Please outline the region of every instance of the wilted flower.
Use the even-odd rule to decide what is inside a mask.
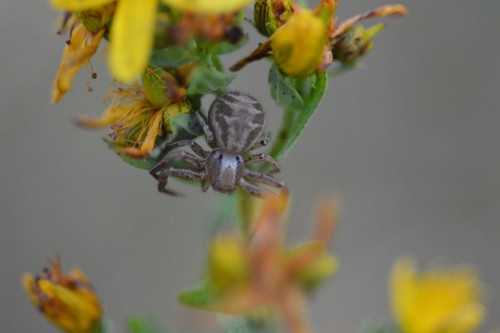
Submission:
[[[109,19],[112,7],[108,6],[96,11],[89,11],[83,12],[77,16],[75,24],[71,29],[70,36],[62,55],[62,60],[53,84],[51,102],[55,103],[61,100],[64,95],[71,89],[73,79],[82,67],[88,64],[91,58],[96,52],[106,31],[105,22]],[[64,25],[68,23],[69,17],[63,23],[60,32],[64,31]]]
[[[35,307],[39,309],[48,320],[65,332],[70,333],[90,333],[100,325],[102,314],[102,310],[99,300],[93,290],[87,277],[79,269],[74,269],[67,273],[62,272],[59,260],[54,261],[56,262],[51,262],[51,267],[44,269],[40,275],[34,276],[30,274],[25,274],[22,281],[25,289]]]
[[[136,84],[128,86],[112,89],[107,98],[109,104],[101,117],[97,119],[86,118],[82,117],[78,119],[78,123],[83,126],[93,128],[111,126],[112,131],[108,140],[118,153],[123,153],[132,157],[139,158],[147,156],[154,148],[157,141],[164,133],[171,132],[170,121],[180,115],[190,112],[191,107],[188,101],[174,102],[167,98],[163,104],[157,103],[162,100],[150,90],[146,90],[141,86]]]
[[[408,333],[465,333],[474,331],[482,322],[485,314],[485,309],[481,301],[481,284],[475,273],[471,268],[463,267],[450,268],[438,267],[423,273],[418,273],[414,262],[406,257],[397,261],[394,265],[391,280],[391,289],[393,310],[396,320],[403,332]]]
[[[385,26],[384,22],[367,29],[361,26],[354,26],[354,24],[365,19],[390,16],[405,16],[408,12],[404,6],[400,5],[386,5],[378,7],[363,14],[357,15],[347,20],[334,29],[331,34],[329,39],[332,46],[333,59],[342,63],[352,64],[370,51],[373,47],[373,39]]]
[[[335,221],[336,211],[331,202],[325,202],[320,208],[320,214],[313,239],[308,243],[292,249],[285,249],[282,242],[281,217],[287,203],[287,197],[283,194],[280,198],[269,197],[263,205],[259,218],[255,222],[250,238],[246,240],[237,235],[225,235],[214,238],[210,248],[207,285],[213,296],[210,302],[203,304],[192,302],[199,291],[188,291],[179,296],[184,303],[209,310],[238,314],[249,314],[256,315],[264,309],[271,310],[281,316],[292,333],[310,332],[305,305],[307,293],[336,272],[338,263],[335,258],[326,252]],[[268,314],[268,310],[262,313]]]

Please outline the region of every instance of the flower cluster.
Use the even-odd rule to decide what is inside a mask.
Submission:
[[[299,333],[310,332],[310,325],[307,316],[306,305],[307,295],[313,291],[323,282],[334,274],[338,267],[337,259],[326,252],[335,227],[337,207],[332,200],[324,200],[319,207],[315,229],[311,241],[288,250],[283,244],[282,215],[287,205],[287,195],[283,194],[279,197],[271,196],[264,202],[259,215],[252,225],[248,237],[232,234],[222,234],[214,237],[210,246],[208,258],[207,281],[202,288],[184,292],[180,295],[180,299],[184,304],[212,311],[246,315],[263,321],[268,315],[277,315],[285,321],[289,332]]]
[[[59,102],[72,87],[72,81],[81,68],[85,67],[89,70],[91,79],[97,78],[90,61],[104,39],[109,42],[109,65],[111,73],[117,82],[106,98],[107,108],[99,119],[83,117],[78,120],[79,125],[92,128],[110,126],[112,130],[106,140],[119,153],[136,158],[146,157],[165,140],[168,134],[175,134],[192,126],[194,106],[198,106],[202,94],[223,91],[234,76],[224,74],[217,55],[240,46],[243,38],[240,11],[250,1],[189,1],[158,0],[136,1],[125,0],[115,1],[105,0],[95,1],[51,0],[54,7],[65,12],[60,24],[59,34],[69,34],[52,90],[52,102]],[[194,137],[200,133],[188,133]],[[181,119],[173,120],[183,115]]]
[[[242,26],[242,10],[249,4],[250,0],[218,1],[145,0],[140,2],[129,0],[50,0],[53,7],[64,12],[60,25],[59,34],[69,34],[52,90],[52,102],[59,102],[71,88],[74,77],[84,66],[89,72],[90,80],[97,78],[90,61],[104,40],[108,42],[109,68],[116,83],[105,100],[107,106],[102,116],[97,119],[82,116],[77,123],[88,128],[110,127],[110,133],[106,140],[120,155],[135,158],[145,158],[164,143],[194,137],[201,134],[193,114],[200,106],[203,94],[220,94],[226,90],[235,75],[225,72],[218,55],[234,51],[246,41]],[[232,70],[240,69],[249,62],[271,54],[282,74],[291,78],[304,78],[326,69],[334,60],[351,64],[371,49],[373,36],[381,30],[382,24],[370,29],[352,25],[361,20],[373,17],[406,15],[406,9],[398,5],[381,7],[337,25],[335,14],[337,0],[322,0],[314,10],[300,7],[291,0],[257,0],[254,6],[255,27],[263,34],[270,37],[250,55],[233,66]]]

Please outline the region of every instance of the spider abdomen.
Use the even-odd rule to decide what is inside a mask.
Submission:
[[[260,138],[264,129],[265,121],[265,115],[261,104],[253,97],[247,94],[236,91],[232,91],[218,97],[212,104],[209,110],[208,117],[209,126],[213,130],[216,146],[223,151],[237,154],[245,152],[251,149]]]

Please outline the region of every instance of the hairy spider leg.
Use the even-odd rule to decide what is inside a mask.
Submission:
[[[264,161],[270,164],[272,168],[271,173],[275,173],[280,171],[281,169],[279,165],[275,159],[269,155],[265,154],[260,154],[251,155],[245,160],[245,164],[249,164],[261,161]]]
[[[206,178],[206,173],[202,172],[202,173],[189,170],[185,169],[180,169],[171,167],[166,169],[165,169],[159,174],[158,179],[159,180],[158,187],[158,191],[170,195],[177,196],[181,195],[179,193],[171,190],[167,189],[167,182],[169,176],[173,176],[190,180],[202,180]]]
[[[179,147],[188,146],[198,155],[201,157],[206,158],[209,154],[209,152],[205,151],[200,145],[193,140],[178,140],[180,141],[173,142],[166,145],[163,150],[166,151],[172,150]]]
[[[159,179],[158,173],[162,171],[162,170],[166,168],[170,168],[170,166],[175,160],[180,160],[186,163],[192,167],[197,171],[202,171],[205,167],[205,162],[197,158],[196,156],[185,151],[176,151],[168,154],[157,164],[150,169],[149,168],[149,172],[155,179]]]
[[[269,175],[261,173],[246,169],[243,176],[247,179],[251,181],[258,182],[272,186],[288,192],[288,190],[284,182],[273,177]]]
[[[206,118],[202,112],[198,111],[196,111],[196,116],[202,128],[206,138],[207,143],[208,143],[211,148],[216,148],[215,142],[214,135],[208,124],[208,122]]]
[[[250,194],[258,197],[262,199],[269,195],[276,195],[276,194],[272,192],[258,186],[252,184],[246,181],[242,178],[239,183],[238,186]]]

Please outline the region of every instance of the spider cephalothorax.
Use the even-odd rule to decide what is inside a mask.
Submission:
[[[176,193],[166,188],[169,175],[192,180],[200,180],[205,192],[211,184],[214,190],[224,193],[232,193],[239,187],[256,196],[262,196],[269,192],[255,183],[262,183],[281,189],[286,189],[284,182],[277,179],[268,174],[254,171],[247,168],[248,164],[260,161],[264,161],[270,164],[274,173],[280,170],[277,163],[271,156],[264,154],[246,155],[252,150],[267,144],[269,140],[269,136],[264,134],[265,116],[262,106],[256,99],[242,92],[233,91],[217,97],[211,105],[208,114],[208,119],[199,111],[197,117],[203,129],[207,143],[211,147],[212,151],[206,151],[193,140],[181,140],[168,145],[164,148],[169,150],[183,146],[190,146],[196,155],[182,150],[171,151],[156,165],[150,169],[150,174],[159,181],[158,187],[159,191],[168,194],[175,195]],[[180,160],[188,165],[190,169],[173,167],[173,163]]]

